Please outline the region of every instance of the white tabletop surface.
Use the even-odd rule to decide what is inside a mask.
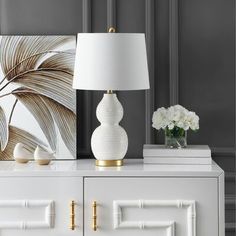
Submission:
[[[124,166],[120,167],[96,167],[94,159],[86,159],[82,160],[76,160],[52,161],[49,165],[45,166],[40,166],[32,160],[26,164],[20,164],[13,161],[0,161],[0,176],[83,176],[94,176],[98,177],[107,176],[127,176],[131,177],[144,176],[156,177],[161,176],[186,177],[190,176],[209,177],[216,177],[222,174],[223,170],[215,163],[211,165],[177,165],[143,164],[143,159],[129,159],[124,161]]]

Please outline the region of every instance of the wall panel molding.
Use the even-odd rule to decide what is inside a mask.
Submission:
[[[82,13],[82,29],[84,33],[88,33],[91,32],[91,0],[83,0],[82,3],[82,8],[83,6]]]
[[[236,182],[236,172],[225,172],[225,180],[228,182]]]
[[[236,232],[236,224],[234,223],[226,223],[226,232]]]
[[[235,84],[234,91],[234,106],[235,104],[234,111],[234,127],[235,125],[234,130],[234,154],[236,159],[236,0],[234,0],[234,50],[235,48],[234,53],[234,82],[235,80],[234,86]],[[236,170],[236,162],[235,164],[235,172]]]
[[[226,194],[225,199],[225,204],[226,204],[225,208],[228,210],[235,210],[236,208],[236,196],[233,194]]]
[[[170,105],[173,105],[178,104],[179,100],[179,59],[178,40],[178,32],[179,28],[178,25],[179,19],[178,14],[179,16],[178,5],[178,0],[169,0],[169,61],[170,69],[169,74],[170,72],[169,83]]]
[[[0,32],[2,35],[2,16],[3,6],[2,1],[0,1]]]
[[[84,150],[80,150],[80,153],[78,153],[79,155],[82,154],[83,156],[87,156],[91,155],[90,141],[90,137],[92,130],[92,126],[91,109],[92,105],[91,92],[89,91],[83,91],[84,95],[84,111],[85,117],[84,121],[85,129],[84,136],[83,136],[85,140],[85,145]],[[84,33],[88,33],[91,32],[91,21],[92,17],[91,12],[91,0],[82,0],[82,30]]]
[[[116,30],[116,0],[107,0],[107,31],[110,27],[114,27]]]
[[[145,124],[146,128],[145,129],[145,142],[149,144],[153,143],[154,141],[154,132],[151,124],[152,114],[154,110],[155,102],[154,104],[155,98],[155,76],[154,72],[155,62],[154,60],[155,56],[155,49],[154,51],[155,46],[154,41],[155,43],[155,6],[154,8],[155,1],[153,0],[145,0],[145,8],[146,22],[145,27],[146,39],[147,53],[149,70],[150,88],[150,89],[145,91],[145,115],[146,113]]]
[[[218,156],[224,156],[222,155],[230,156],[234,156],[235,158],[235,148],[233,147],[211,147],[212,154]]]

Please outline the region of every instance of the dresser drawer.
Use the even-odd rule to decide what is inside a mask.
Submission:
[[[133,235],[138,236],[195,236],[219,236],[219,230],[217,226],[219,222],[218,178],[182,178],[184,177],[174,178],[170,177],[156,178],[152,178],[146,177],[142,178],[130,177],[111,177],[107,178],[99,177],[97,178],[85,178],[84,185],[84,208],[86,209],[84,219],[84,227],[85,236],[89,236],[93,235],[102,236],[110,235],[117,236],[129,236]],[[95,200],[97,204],[96,212],[98,229],[95,232],[91,227],[93,223],[93,215],[92,204]]]
[[[44,234],[48,236],[57,236],[82,235],[83,220],[83,178],[73,177],[0,177],[0,236],[10,236],[14,235],[21,236],[41,236]],[[75,223],[78,227],[73,231],[69,229],[70,223],[70,201],[72,200],[76,201],[75,212]]]

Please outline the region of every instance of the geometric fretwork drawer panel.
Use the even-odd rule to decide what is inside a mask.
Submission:
[[[14,208],[12,209],[18,208],[20,208],[16,210],[20,211],[21,208],[44,208],[44,218],[41,220],[36,221],[28,220],[16,220],[18,221],[12,220],[8,220],[6,221],[0,220],[0,229],[36,229],[53,228],[54,226],[55,212],[54,201],[50,200],[0,200],[0,211],[2,207],[3,208]]]
[[[114,229],[137,229],[154,228],[158,229],[163,228],[166,230],[166,236],[175,236],[175,221],[132,221],[132,219],[128,220],[123,220],[124,216],[123,212],[124,208],[144,208],[149,207],[157,208],[155,207],[168,208],[172,207],[175,208],[186,208],[187,212],[187,220],[186,224],[188,236],[196,236],[196,204],[194,200],[114,200],[113,203],[113,217]]]

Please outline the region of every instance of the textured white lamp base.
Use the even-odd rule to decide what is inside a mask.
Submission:
[[[125,131],[119,124],[123,116],[123,108],[121,104],[118,100],[116,94],[104,94],[103,98],[97,107],[96,113],[97,117],[101,124],[100,126],[95,129],[92,135],[91,141],[91,145],[92,151],[96,159],[96,165],[101,166],[121,166],[123,162],[123,159],[127,151],[128,145],[128,139],[127,135]]]

